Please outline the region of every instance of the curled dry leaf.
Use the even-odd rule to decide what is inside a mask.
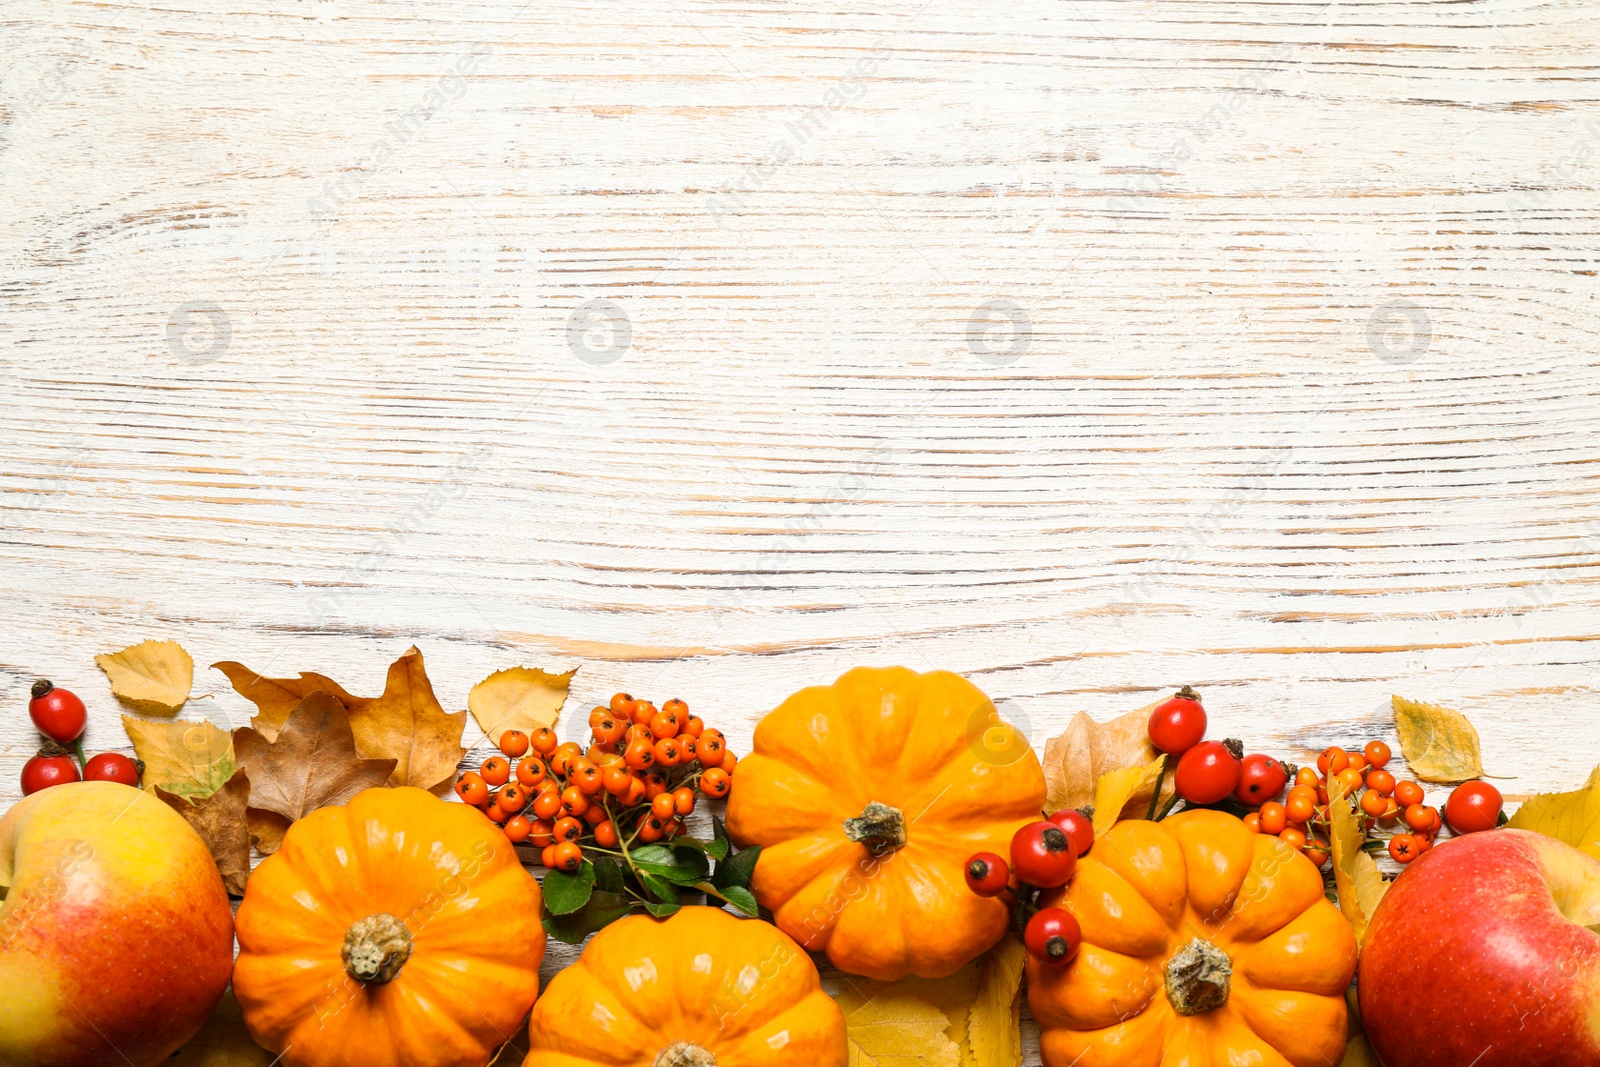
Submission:
[[[193,659],[177,642],[148,640],[114,653],[96,655],[95,660],[108,677],[114,697],[137,710],[151,715],[171,715],[181,710],[189,698],[193,681]]]
[[[1164,757],[1158,756],[1146,765],[1137,765],[1108,772],[1096,782],[1093,823],[1096,839],[1108,832],[1118,819],[1124,817],[1143,818],[1148,815],[1149,800],[1164,766]]]
[[[123,723],[137,756],[144,764],[143,783],[147,790],[159,787],[173,794],[194,798],[210,797],[233,776],[236,766],[232,737],[207,721],[152,723],[124,715]]]
[[[1390,884],[1384,879],[1373,858],[1361,848],[1364,837],[1360,822],[1341,795],[1331,797],[1327,807],[1330,824],[1329,840],[1335,883],[1340,909],[1352,926],[1358,945],[1362,942],[1370,919]]]
[[[301,672],[298,678],[269,678],[258,674],[237,661],[221,661],[211,666],[226,675],[235,691],[256,705],[257,713],[251,725],[268,740],[273,740],[295,706],[313,692],[324,692],[332,695],[348,708],[356,699],[330,678],[313,672]]]
[[[1068,808],[1084,808],[1094,803],[1098,785],[1102,777],[1112,772],[1135,767],[1148,767],[1160,754],[1148,741],[1149,716],[1157,705],[1153,703],[1104,723],[1097,722],[1082,711],[1074,716],[1065,732],[1047,743],[1042,761],[1048,789],[1047,808],[1051,813]],[[1142,814],[1141,809],[1148,810],[1154,777],[1129,796],[1123,806],[1109,816]],[[1172,797],[1171,779],[1168,775],[1162,790],[1161,803]]]
[[[384,694],[377,698],[353,698],[348,707],[349,723],[361,754],[373,758],[393,758],[396,763],[389,784],[414,786],[438,792],[449,788],[465,750],[461,743],[467,712],[445,713],[439,704],[425,671],[422,654],[414,645],[389,667]]]
[[[514,729],[529,733],[540,727],[553,728],[557,722],[576,668],[563,674],[552,674],[540,669],[518,666],[495,672],[473,687],[468,694],[468,710],[493,744],[504,731]]]
[[[234,743],[240,767],[248,773],[251,784],[249,809],[273,813],[292,823],[320,807],[344,804],[362,790],[385,785],[396,765],[393,759],[367,760],[358,755],[346,713],[339,700],[321,691],[304,698],[291,714],[272,742],[250,726],[234,731]],[[263,823],[252,823],[251,829],[254,834]]]
[[[923,997],[895,983],[852,982],[845,986],[835,998],[844,1016],[847,1032],[849,1067],[961,1067],[961,1048],[946,1032],[951,1024],[946,1014]]]
[[[234,772],[225,785],[210,796],[198,800],[169,792],[158,786],[154,787],[154,794],[185,818],[206,844],[214,858],[228,893],[236,897],[242,896],[250,870],[250,839],[245,815],[250,789],[247,774],[241,769]]]
[[[1417,702],[1397,695],[1392,697],[1392,705],[1402,751],[1412,773],[1423,780],[1435,782],[1458,782],[1483,776],[1478,733],[1466,717],[1458,712],[1441,706]]]
[[[199,1032],[166,1062],[165,1067],[270,1067],[279,1058],[254,1043],[244,1025],[242,1011],[231,991],[225,993]]]
[[[964,1067],[1019,1067],[1022,1057],[1020,1026],[1020,990],[1026,959],[1026,951],[1021,941],[1013,934],[1008,934],[978,961],[978,982],[976,994],[971,1002],[963,1059]]]
[[[1600,767],[1596,767],[1584,787],[1572,792],[1536,795],[1527,800],[1509,820],[1508,826],[1540,833],[1556,838],[1596,858],[1600,858]]]

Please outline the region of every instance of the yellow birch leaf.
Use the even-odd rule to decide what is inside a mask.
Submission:
[[[220,730],[208,721],[151,723],[124,715],[123,723],[138,758],[144,762],[143,786],[149,792],[158,786],[169,793],[198,800],[211,796],[231,779],[236,768],[232,735]]]
[[[951,1022],[946,1014],[927,1000],[897,983],[881,983],[851,980],[835,999],[844,1015],[847,1030],[849,1067],[961,1067],[961,1047],[946,1034]]]
[[[1047,782],[1046,810],[1053,813],[1064,809],[1080,809],[1095,803],[1097,784],[1103,776],[1113,771],[1147,764],[1161,755],[1148,740],[1149,714],[1162,702],[1156,702],[1103,723],[1090,718],[1085,712],[1077,712],[1063,733],[1047,742],[1041,762]],[[1153,784],[1147,782],[1144,788],[1126,799],[1125,814],[1135,816],[1141,803],[1148,809]],[[1163,785],[1162,804],[1172,797],[1173,787],[1169,777]]]
[[[1466,717],[1458,712],[1441,706],[1417,702],[1397,695],[1392,697],[1392,705],[1402,751],[1412,773],[1424,780],[1434,782],[1459,782],[1481,777],[1483,773],[1478,734]]]
[[[1143,803],[1148,805],[1154,782],[1162,770],[1164,757],[1158,756],[1147,764],[1128,767],[1102,775],[1096,783],[1094,795],[1094,828],[1096,840],[1104,835],[1121,816],[1131,797],[1144,797]],[[1137,817],[1142,817],[1146,812],[1140,812]]]
[[[1347,803],[1345,794],[1330,795],[1328,809],[1330,824],[1330,848],[1340,909],[1352,926],[1358,945],[1362,942],[1370,919],[1390,884],[1383,877],[1373,858],[1361,848],[1364,837],[1360,822]]]
[[[165,1067],[268,1067],[279,1059],[253,1042],[244,1026],[241,1009],[230,990],[222,998],[198,1033],[165,1063]]]
[[[115,653],[96,655],[95,660],[108,677],[114,697],[137,710],[151,715],[174,715],[187,703],[193,680],[193,659],[177,642],[148,640]]]
[[[1020,1029],[1020,991],[1026,956],[1023,944],[1015,935],[1009,933],[979,960],[978,989],[970,1007],[963,1061],[971,1067],[1020,1067],[1022,1056]]]
[[[1596,767],[1584,787],[1572,792],[1536,795],[1527,800],[1509,820],[1507,826],[1540,833],[1556,838],[1600,860],[1600,767]]]
[[[504,731],[514,729],[530,734],[539,727],[554,728],[577,668],[562,674],[552,674],[540,669],[518,666],[495,672],[471,688],[468,697],[468,708],[492,744],[496,744]]]

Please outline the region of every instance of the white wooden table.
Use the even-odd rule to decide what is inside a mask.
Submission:
[[[1218,730],[1287,757],[1391,731],[1387,699],[1395,691],[1467,711],[1508,794],[1574,787],[1600,758],[1594,703],[1600,644],[1600,499],[1595,492],[1600,11],[1578,2],[1304,4],[1114,0],[921,0],[889,4],[274,0],[104,3],[10,0],[0,18],[0,343],[6,416],[0,423],[0,804],[35,742],[22,709],[30,680],[47,675],[90,699],[94,748],[124,741],[94,654],[153,636],[273,673],[315,668],[376,693],[388,661],[417,642],[447,706],[495,667],[580,665],[574,708],[618,690],[685,698],[744,748],[754,719],[790,691],[864,662],[964,671],[1044,744],[1080,708],[1105,719],[1186,682],[1201,687]],[[204,669],[187,715],[240,726],[250,708]]]

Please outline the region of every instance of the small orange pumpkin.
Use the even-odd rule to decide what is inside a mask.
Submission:
[[[822,989],[816,967],[792,940],[766,922],[737,919],[723,910],[691,905],[663,921],[637,915],[624,918],[600,930],[574,964],[553,977],[529,1020],[530,1052],[522,1067],[845,1067],[848,1053],[842,1011]]]
[[[468,806],[445,802],[418,788],[367,789],[343,807],[321,808],[290,826],[277,853],[264,860],[250,878],[236,920],[240,951],[233,974],[234,991],[252,1037],[290,1067],[481,1067],[522,1021],[536,996],[546,936],[540,921],[541,892],[498,827]]]
[[[964,882],[964,863],[975,851],[1006,853],[1015,830],[1040,817],[1045,797],[1045,777],[1027,739],[1000,719],[988,697],[958,674],[893,668],[853,668],[830,686],[810,687],[792,695],[757,724],[752,753],[739,763],[727,813],[727,830],[740,843],[762,845],[751,888],[761,904],[773,911],[776,924],[808,950],[824,951],[840,970],[882,980],[946,977],[993,945],[1008,927],[1009,906],[1000,899],[976,896]]]
[[[1255,1064],[1261,1067],[1324,1067],[1341,1062],[1348,1028],[1344,993],[1356,967],[1357,947],[1350,926],[1338,909],[1325,899],[1321,876],[1311,862],[1275,836],[1253,833],[1237,818],[1219,811],[1194,810],[1157,822],[1130,819],[1115,824],[1081,860],[1069,886],[1045,896],[1042,906],[1063,905],[1079,920],[1083,941],[1077,956],[1065,966],[1028,959],[1029,1004],[1041,1028],[1041,1052],[1045,1067],[1151,1067],[1196,1064]]]

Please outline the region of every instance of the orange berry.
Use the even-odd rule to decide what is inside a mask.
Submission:
[[[582,820],[591,826],[596,825],[605,820],[606,816],[603,806],[599,804],[591,804],[582,815]]]
[[[547,779],[547,769],[545,763],[538,756],[528,756],[517,763],[516,770],[516,777],[518,782],[526,788],[534,789]]]
[[[1303,830],[1293,827],[1287,827],[1276,836],[1297,850],[1304,848],[1307,842],[1307,836]]]
[[[530,737],[530,746],[536,752],[546,756],[551,753],[558,747],[558,741],[555,732],[547,727],[538,727]]]
[[[594,826],[593,833],[597,845],[603,848],[615,848],[618,843],[618,836],[613,822],[607,818]]]
[[[662,711],[676,715],[680,722],[684,720],[690,712],[687,703],[681,699],[676,697],[668,700],[662,705]]]
[[[1392,836],[1389,840],[1387,848],[1392,859],[1401,864],[1408,864],[1420,854],[1418,847],[1417,838],[1410,834],[1403,833]]]
[[[1320,779],[1317,771],[1309,767],[1302,767],[1297,772],[1294,783],[1295,787],[1306,786],[1314,789],[1319,783]]]
[[[576,843],[568,841],[553,846],[554,869],[569,873],[579,870],[582,864],[582,850]]]
[[[648,799],[646,786],[643,780],[637,775],[632,775],[630,779],[627,793],[620,800],[625,807],[632,807]]]
[[[1325,868],[1331,858],[1331,850],[1327,840],[1319,837],[1310,837],[1303,853],[1309,859],[1319,868]]]
[[[591,796],[599,792],[603,786],[602,772],[598,766],[584,758],[579,758],[570,764],[569,781],[583,793]]]
[[[1433,839],[1428,833],[1417,833],[1412,835],[1415,841],[1417,854],[1420,855],[1433,847]]]
[[[496,806],[507,812],[508,816],[518,814],[527,806],[529,794],[527,790],[519,784],[512,783],[504,786],[499,790],[496,799]]]
[[[1345,769],[1348,765],[1348,757],[1344,750],[1336,746],[1330,746],[1321,753],[1317,760],[1317,768],[1324,776],[1332,776]]]
[[[573,816],[579,816],[589,808],[589,802],[587,796],[575,786],[570,786],[560,793],[560,810],[564,815]]]
[[[1404,810],[1404,820],[1410,828],[1417,831],[1424,831],[1431,827],[1436,813],[1433,809],[1421,804],[1410,804]]]
[[[519,814],[508,820],[504,825],[503,830],[507,838],[514,843],[519,843],[527,840],[533,823],[524,815]]]
[[[663,820],[670,819],[675,813],[674,797],[671,793],[663,791],[655,796],[651,802],[651,813],[657,818]]]
[[[541,853],[541,862],[544,867],[548,869],[553,869],[555,865],[554,856],[555,845],[551,844],[543,847]]]
[[[1424,789],[1414,781],[1398,781],[1393,792],[1393,796],[1401,808],[1407,808],[1413,805],[1421,803],[1424,798]]]
[[[1250,812],[1243,816],[1242,820],[1246,828],[1253,833],[1259,833],[1263,832],[1261,826],[1261,819],[1258,812]]]
[[[520,757],[529,751],[530,743],[528,736],[522,730],[506,730],[501,735],[498,746],[502,754],[510,758]]]
[[[697,756],[703,766],[719,766],[726,751],[726,745],[722,737],[713,730],[707,728],[696,740],[696,750]]]
[[[530,825],[529,842],[537,846],[542,847],[553,843],[553,825],[548,819],[534,819]]]
[[[480,773],[484,781],[491,787],[503,785],[510,779],[510,764],[504,757],[496,755],[484,760],[480,768]]]
[[[666,780],[664,776],[657,772],[649,772],[643,776],[645,788],[645,798],[653,802],[656,797],[662,793],[667,791]]]
[[[1385,742],[1374,740],[1367,743],[1362,751],[1370,767],[1377,769],[1381,769],[1385,767],[1391,758],[1391,749]]]
[[[624,737],[624,745],[630,745],[637,740],[644,740],[653,743],[656,739],[646,724],[635,724],[627,727]]]
[[[727,773],[719,768],[709,768],[702,773],[700,779],[700,789],[707,796],[713,798],[720,798],[726,796],[730,790],[731,781]]]
[[[480,806],[488,800],[489,794],[488,786],[480,774],[476,772],[470,771],[462,775],[455,785],[456,792],[465,803],[475,806]]]
[[[687,713],[683,718],[683,724],[680,730],[679,737],[685,736],[698,738],[704,729],[704,722],[697,716]]]
[[[650,721],[649,726],[652,733],[657,739],[677,737],[680,727],[680,721],[677,715],[667,711],[660,711]]]
[[[561,777],[566,777],[570,772],[571,765],[574,760],[583,758],[581,746],[574,742],[563,742],[550,757],[549,766],[552,772]]]
[[[1364,774],[1368,766],[1368,762],[1363,754],[1351,753],[1347,755],[1348,762],[1347,769],[1358,771]]]
[[[602,744],[614,744],[622,740],[626,732],[627,728],[625,724],[608,713],[597,723],[591,725],[592,734],[596,741]]]
[[[635,703],[631,718],[635,724],[647,726],[659,710],[649,701],[641,700]]]
[[[615,715],[622,717],[630,717],[636,700],[630,695],[623,692],[618,692],[610,699],[609,710]]]
[[[494,823],[503,825],[513,814],[504,810],[496,803],[490,803],[481,809]]]
[[[677,738],[680,748],[680,764],[686,764],[695,760],[698,755],[696,738],[680,733]]]
[[[1371,816],[1380,817],[1389,805],[1389,800],[1375,789],[1368,788],[1361,796],[1360,805],[1362,811]]]
[[[567,816],[559,819],[553,824],[552,836],[555,843],[571,842],[579,840],[583,833],[583,824],[576,818]]]
[[[1350,795],[1362,787],[1363,782],[1361,771],[1347,768],[1337,773],[1334,780],[1337,784],[1337,790],[1342,795]],[[1330,795],[1334,792],[1334,788],[1330,786]]]
[[[737,762],[737,758],[732,750],[728,750],[724,752],[721,762],[719,765],[724,772],[732,776]]]
[[[645,817],[640,823],[637,836],[638,840],[649,842],[657,841],[662,837],[665,825],[663,821],[657,818],[652,814]]]
[[[602,774],[602,784],[606,791],[615,796],[622,796],[627,792],[631,775],[625,766],[614,765],[605,768]]]
[[[1379,769],[1370,769],[1365,776],[1365,783],[1368,788],[1376,791],[1386,798],[1392,795],[1397,784],[1394,776],[1385,770]]]
[[[672,791],[671,796],[673,797],[675,814],[680,817],[687,816],[694,811],[696,804],[694,791],[686,786],[680,786]]]
[[[1279,834],[1287,827],[1289,819],[1285,805],[1275,802],[1270,802],[1261,806],[1259,813],[1259,820],[1261,832],[1274,835]]]
[[[629,767],[638,770],[643,770],[654,765],[656,761],[656,753],[653,743],[642,739],[631,742],[624,754],[624,760]]]
[[[533,805],[534,814],[539,818],[547,820],[555,818],[562,811],[562,802],[560,794],[554,791],[545,791],[539,793],[535,798]]]
[[[680,762],[681,750],[675,738],[671,737],[663,737],[655,742],[654,750],[657,764],[666,767],[676,766]]]

